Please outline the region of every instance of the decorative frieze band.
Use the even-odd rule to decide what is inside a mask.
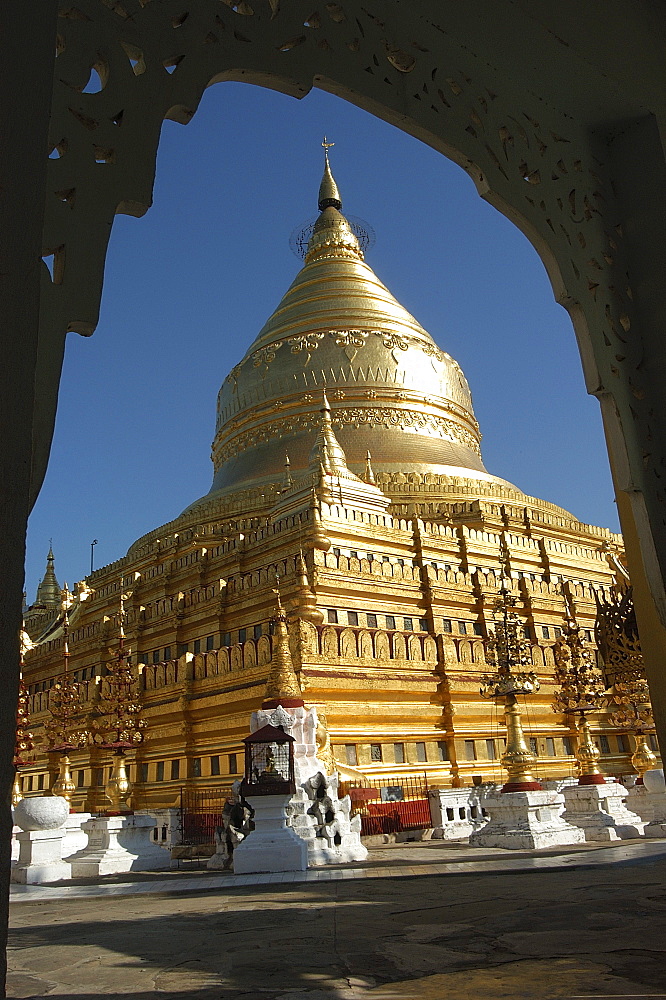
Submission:
[[[452,420],[417,410],[375,406],[336,408],[331,415],[333,427],[351,427],[358,428],[363,425],[391,429],[433,433],[443,439],[459,443],[480,456],[479,441],[471,432]],[[216,466],[244,451],[275,438],[282,438],[301,431],[315,431],[320,425],[319,411],[276,418],[263,425],[237,434],[215,453]]]
[[[398,361],[397,352],[405,352],[411,347],[421,350],[428,356],[439,362],[447,361],[462,375],[460,368],[450,356],[438,349],[434,342],[410,335],[380,330],[350,329],[318,331],[291,336],[264,346],[251,354],[253,367],[270,366],[282,346],[288,345],[292,354],[305,353],[304,364],[308,363],[311,355],[320,345],[327,335],[334,339],[335,344],[348,356],[355,355],[365,346],[372,335],[381,338],[382,345],[393,354],[394,360]],[[236,381],[243,363],[242,362],[229,373],[227,378]]]

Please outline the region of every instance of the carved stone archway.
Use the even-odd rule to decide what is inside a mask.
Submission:
[[[636,595],[636,604],[659,730],[666,746],[666,686],[661,676],[666,616],[666,494],[663,319],[666,314],[663,250],[665,163],[658,122],[666,120],[659,50],[653,40],[666,35],[666,17],[651,4],[614,0],[600,13],[573,0],[536,6],[519,0],[485,0],[470,6],[451,0],[322,0],[61,0],[46,171],[38,155],[45,141],[48,52],[52,47],[55,0],[40,0],[40,25],[23,25],[22,4],[7,0],[3,17],[11,50],[2,71],[5,103],[20,93],[10,124],[19,146],[11,151],[27,172],[17,183],[20,202],[0,243],[4,259],[32,261],[45,184],[43,255],[51,259],[41,276],[38,358],[34,339],[35,275],[28,265],[0,283],[16,332],[25,339],[16,355],[20,380],[8,378],[5,401],[23,395],[13,418],[18,438],[6,468],[26,457],[21,435],[34,390],[32,496],[36,496],[46,468],[66,332],[93,333],[97,321],[108,237],[117,211],[141,216],[151,203],[157,145],[164,117],[187,124],[208,85],[227,80],[245,81],[301,97],[317,85],[374,113],[454,159],[472,175],[480,193],[527,234],[547,268],[556,298],[570,313],[578,339],[588,390],[600,399]],[[15,569],[27,498],[20,475],[19,498],[4,514],[13,540],[7,555]],[[17,660],[10,615],[0,653]],[[19,603],[14,571],[6,597]],[[31,129],[21,124],[29,111],[34,116]],[[0,166],[13,163],[6,150]]]

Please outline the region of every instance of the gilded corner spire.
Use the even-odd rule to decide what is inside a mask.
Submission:
[[[371,485],[376,485],[375,475],[371,463],[371,454],[369,450],[366,453],[366,459],[365,472],[363,478],[365,482]]]
[[[298,604],[298,617],[315,625],[322,625],[324,618],[324,614],[317,606],[316,597],[311,588],[308,576],[306,561],[301,549],[297,558]]]
[[[47,557],[47,562],[45,574],[37,589],[36,604],[45,606],[54,610],[59,607],[60,601],[60,593],[61,589],[59,585],[55,574],[54,555],[52,547],[52,542],[50,539],[50,545]]]
[[[293,485],[293,479],[291,473],[291,465],[289,456],[285,451],[285,457],[283,481],[283,490],[289,490]]]
[[[322,144],[325,154],[324,172],[319,190],[318,203],[319,210],[324,211],[327,207],[332,207],[340,211],[342,207],[342,201],[339,190],[331,172],[328,151],[335,143],[328,142],[325,135]]]
[[[310,455],[310,464],[323,469],[326,475],[353,479],[358,478],[348,469],[345,453],[337,439],[333,430],[330,405],[324,388],[322,392],[322,404],[320,410],[321,417],[319,431]]]
[[[276,707],[280,703],[285,707],[303,706],[303,700],[300,685],[294,669],[290,648],[286,614],[282,606],[278,584],[275,589],[276,597],[276,612],[273,620],[275,624],[275,643],[267,683],[263,707]]]

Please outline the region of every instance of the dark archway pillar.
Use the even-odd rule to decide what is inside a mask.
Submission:
[[[600,395],[604,422],[628,564],[633,586],[637,620],[660,746],[666,750],[666,466],[666,406],[663,393],[666,385],[666,236],[666,161],[662,134],[654,116],[650,115],[619,128],[608,144],[608,164],[621,224],[628,281],[633,291],[634,312],[639,332],[639,350],[628,376],[628,405]]]
[[[2,325],[2,364],[0,368],[0,413],[2,433],[0,452],[0,567],[0,674],[2,690],[0,701],[0,850],[3,916],[0,933],[6,938],[11,825],[10,802],[13,773],[14,734],[19,665],[19,635],[24,572],[25,537],[29,505],[35,374],[37,362],[41,271],[46,270],[40,261],[46,176],[48,127],[51,102],[56,14],[56,0],[5,0],[0,9],[0,30],[3,40],[3,56],[0,66],[0,136],[0,321]]]

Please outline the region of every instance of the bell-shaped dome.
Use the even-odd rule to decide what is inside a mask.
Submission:
[[[364,260],[358,239],[343,213],[340,193],[332,175],[326,150],[324,175],[319,192],[319,215],[308,244],[304,266],[242,360],[229,374],[219,393],[216,431],[212,453],[215,471],[211,494],[232,492],[282,480],[286,452],[294,473],[307,468],[313,443],[319,428],[322,389],[328,394],[332,427],[345,453],[349,469],[361,476],[370,451],[375,474],[425,472],[507,484],[487,474],[481,459],[479,428],[474,416],[469,388],[460,367],[395,299]]]

